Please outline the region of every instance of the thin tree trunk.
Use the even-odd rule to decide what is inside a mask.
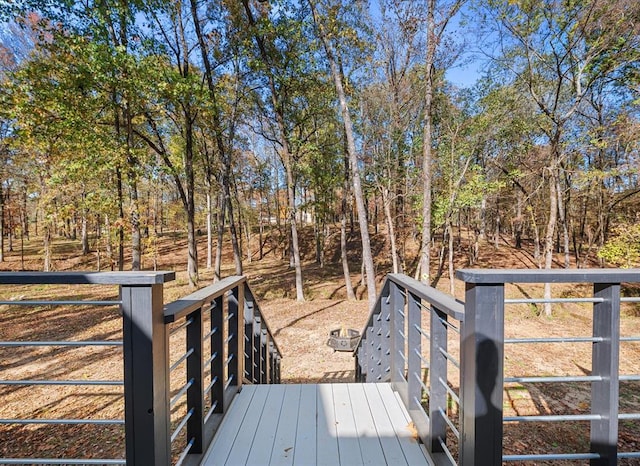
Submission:
[[[369,306],[371,309],[375,304],[377,296],[374,265],[368,229],[367,215],[361,183],[352,124],[345,91],[343,85],[344,77],[341,70],[338,66],[334,51],[324,33],[324,29],[318,21],[314,3],[309,1],[320,38],[323,44],[330,67],[340,105],[347,144],[347,148],[352,176],[353,190],[355,196],[362,243],[362,255],[366,276],[367,290]]]
[[[212,203],[211,188],[209,183],[207,188],[206,201],[206,205],[207,237],[207,259],[206,266],[209,271],[212,267],[212,207]]]
[[[402,273],[398,258],[395,230],[394,224],[391,213],[389,194],[389,190],[387,188],[383,188],[382,200],[384,213],[387,225],[389,239],[391,248],[392,264],[393,273]]]
[[[4,262],[4,257],[5,249],[4,238],[5,232],[4,228],[5,216],[5,207],[4,194],[2,186],[2,183],[0,183],[0,262]]]
[[[219,206],[217,216],[217,239],[215,255],[214,272],[214,283],[221,280],[221,274],[222,252],[225,226],[226,212],[226,203],[224,194],[220,194],[218,201]]]
[[[347,252],[347,237],[346,233],[348,204],[347,200],[349,191],[349,162],[347,154],[345,150],[344,159],[344,170],[343,191],[343,195],[341,203],[340,232],[340,238],[341,258],[343,271],[345,282],[346,295],[348,300],[355,300],[356,298],[351,280]]]
[[[545,238],[545,248],[544,253],[545,263],[545,269],[551,269],[553,261],[553,250],[558,208],[557,203],[556,176],[557,176],[555,167],[550,168],[549,191],[550,200],[549,205],[549,216]],[[546,283],[544,287],[544,299],[551,299],[551,283]],[[544,311],[546,316],[551,316],[552,312],[552,308],[551,303],[544,303]]]
[[[89,246],[88,231],[88,225],[87,214],[86,209],[83,209],[81,220],[81,232],[82,254],[84,255],[89,254],[90,250]]]
[[[43,237],[44,259],[44,265],[43,269],[46,273],[52,270],[52,264],[51,241],[51,228],[47,220],[45,220],[43,230]]]
[[[564,267],[569,269],[570,265],[570,255],[569,238],[568,229],[565,206],[564,197],[560,184],[560,177],[558,176],[555,181],[556,181],[556,186],[557,200],[559,221],[562,226],[563,243],[564,261]]]
[[[453,233],[452,228],[450,220],[447,224],[448,246],[448,262],[449,284],[449,291],[451,296],[455,296],[454,266],[454,248]]]

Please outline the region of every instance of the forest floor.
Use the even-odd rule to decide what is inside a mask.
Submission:
[[[348,382],[354,379],[354,360],[350,353],[333,352],[326,344],[330,330],[343,327],[361,330],[367,321],[368,307],[365,300],[346,301],[336,239],[331,242],[325,256],[329,265],[321,267],[313,261],[312,233],[302,234],[306,303],[295,302],[294,273],[277,250],[269,249],[263,259],[246,263],[244,271],[283,353],[282,380],[286,383]],[[122,426],[94,426],[0,425],[0,457],[123,457]],[[123,409],[120,387],[29,387],[0,385],[0,418],[94,417],[105,419],[121,418]],[[0,379],[87,379],[108,380],[122,378],[120,349],[25,348],[0,348]],[[81,313],[81,309],[35,308],[29,311],[3,305],[0,309],[0,340],[117,339],[122,336],[118,309],[104,308]],[[591,365],[591,345],[583,344],[511,345],[505,348],[505,376],[566,375],[589,375]],[[590,386],[584,383],[512,384],[504,388],[504,416],[544,414],[589,414]],[[505,423],[504,453],[568,453],[588,450],[589,422],[566,423]],[[509,306],[506,315],[505,338],[591,335],[592,320],[589,307],[583,303],[555,306],[553,317],[546,317],[533,305]],[[185,240],[181,235],[166,234],[158,241],[156,260],[159,270],[175,270],[177,278],[165,287],[165,302],[190,293],[185,272]],[[536,267],[532,257],[524,250],[517,250],[505,243],[497,249],[484,243],[476,267],[511,268]],[[96,270],[96,254],[81,256],[78,241],[60,239],[55,242],[54,265],[56,270]],[[41,270],[41,242],[25,241],[23,256],[20,251],[8,253],[0,270]],[[640,451],[640,421],[620,421],[620,451]],[[640,374],[640,343],[623,343],[620,356],[621,373]],[[640,412],[640,382],[623,382],[620,388],[621,412]],[[621,325],[621,335],[640,335],[640,307],[624,307]],[[360,282],[357,236],[352,236],[350,245],[352,278],[358,296],[366,300],[366,293]],[[373,236],[380,282],[389,266],[383,236]],[[41,287],[36,290],[42,300],[77,295],[78,288]],[[0,300],[30,299],[26,287],[0,287]],[[542,287],[507,286],[507,297],[542,296]],[[567,297],[591,293],[587,287],[553,285],[554,296]],[[223,276],[233,275],[231,252],[225,248]],[[91,288],[100,300],[114,296],[113,288]],[[201,267],[201,285],[212,282],[212,272]],[[456,298],[463,298],[465,284],[455,281]],[[450,380],[457,389],[458,371],[451,365]],[[437,286],[447,292],[450,283],[445,275]],[[459,353],[457,343],[452,337],[449,350],[454,356]],[[460,254],[456,267],[465,267],[465,254]],[[145,255],[144,266],[150,268],[153,259]],[[201,259],[205,257],[203,238],[199,252]],[[618,463],[640,465],[639,459]],[[541,460],[525,464],[547,464]],[[455,409],[452,405],[450,414],[455,417]]]

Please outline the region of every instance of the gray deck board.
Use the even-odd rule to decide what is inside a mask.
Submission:
[[[430,465],[423,449],[412,435],[408,414],[389,384],[320,384],[316,385],[261,385],[245,386],[234,400],[202,462],[202,466],[221,465],[237,466],[244,465],[354,465]]]
[[[297,415],[297,428],[294,451],[294,466],[303,466],[312,464],[316,461],[317,411],[317,385],[301,385],[301,392],[299,408]]]
[[[273,448],[274,441],[282,407],[282,403],[284,398],[285,389],[285,385],[271,385],[269,391],[269,397],[262,413],[257,432],[259,433],[254,439],[253,443],[246,446],[251,450],[246,464],[251,465],[262,466],[268,464]],[[261,389],[266,390],[267,385],[262,385]]]
[[[301,385],[285,385],[285,391],[280,418],[278,424],[274,443],[271,455],[270,464],[281,465],[293,465],[294,451],[296,438],[301,389]]]

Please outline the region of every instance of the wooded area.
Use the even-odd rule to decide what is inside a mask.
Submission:
[[[453,269],[453,254],[465,254],[473,267],[483,237],[498,243],[507,234],[515,247],[531,249],[539,267],[633,266],[640,260],[639,158],[640,114],[640,4],[634,0],[446,0],[302,1],[24,0],[0,6],[2,24],[0,114],[0,260],[30,234],[43,238],[44,270],[52,269],[50,245],[54,236],[80,237],[84,254],[97,254],[96,269],[140,269],[142,256],[155,257],[158,237],[167,231],[186,230],[189,281],[198,283],[198,266],[213,267],[219,279],[224,238],[231,238],[238,275],[246,261],[263,258],[267,241],[296,271],[297,299],[305,300],[297,229],[313,226],[318,264],[327,260],[322,251],[329,235],[340,234],[347,295],[352,296],[346,245],[347,229],[360,232],[362,244],[362,264],[370,301],[375,299],[375,273],[368,233],[381,231],[387,236],[392,271],[408,273],[428,282]],[[455,66],[482,66],[476,85],[463,89],[447,81],[447,71]],[[198,258],[197,241],[207,241],[207,258]],[[125,264],[125,244],[132,249],[132,262]],[[421,244],[418,254],[406,244]],[[558,251],[564,260],[553,263]]]

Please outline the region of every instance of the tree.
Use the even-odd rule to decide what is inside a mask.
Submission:
[[[448,26],[451,20],[458,12],[466,0],[428,0],[426,16],[426,51],[424,64],[425,76],[424,111],[422,161],[422,233],[419,272],[418,276],[423,283],[429,283],[430,277],[431,218],[432,214],[432,170],[433,156],[432,152],[433,136],[433,106],[435,70],[437,55],[440,48]]]
[[[549,206],[544,245],[544,268],[552,268],[555,233],[559,221],[561,227],[565,254],[565,267],[568,267],[569,247],[566,188],[562,186],[570,160],[565,149],[567,134],[578,112],[598,80],[614,75],[630,60],[637,60],[638,25],[631,19],[637,16],[639,7],[637,3],[624,0],[603,1],[595,0],[583,0],[569,3],[552,1],[538,2],[490,2],[489,6],[498,21],[497,31],[503,54],[496,58],[496,64],[502,67],[531,99],[544,119],[541,126],[550,152],[549,164],[544,168],[549,194]],[[545,304],[545,314],[551,315],[551,304]],[[545,297],[550,299],[550,285],[545,286]],[[621,16],[612,13],[627,11]]]
[[[335,14],[345,5],[340,2],[336,4],[321,4],[313,0],[309,0],[318,36],[323,45],[338,99],[343,123],[346,141],[346,151],[348,156],[351,173],[352,187],[355,198],[362,244],[362,254],[366,277],[369,306],[374,307],[377,295],[375,271],[368,229],[367,210],[364,201],[359,163],[356,149],[353,125],[349,108],[348,100],[345,88],[345,78],[342,65],[343,57],[338,54],[334,41],[340,43],[346,39],[345,35],[349,36],[351,40],[355,40],[353,29],[347,28],[342,29],[343,35],[339,34],[339,19]],[[318,6],[322,6],[324,11],[322,20],[318,11]],[[325,26],[325,22],[333,27]]]

